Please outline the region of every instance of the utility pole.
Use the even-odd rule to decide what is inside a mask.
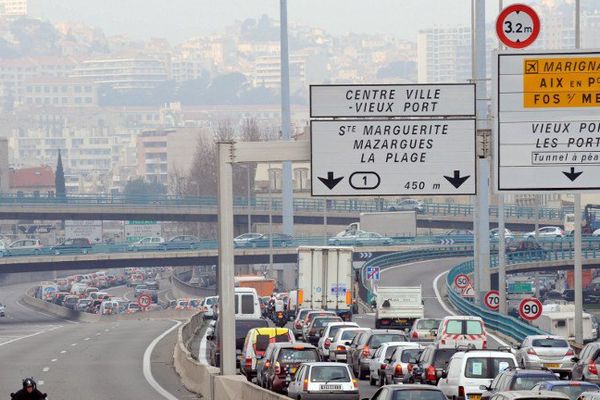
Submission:
[[[281,90],[281,103],[282,125],[281,130],[282,140],[290,140],[291,134],[290,90],[289,67],[288,33],[287,24],[287,0],[280,0],[280,38]],[[283,233],[290,235],[294,235],[293,216],[293,190],[292,165],[290,161],[283,161],[282,166],[282,223]]]
[[[575,342],[579,344],[583,344],[583,322],[582,318],[583,310],[582,266],[582,220],[581,197],[581,193],[576,193],[574,200],[574,222],[575,226],[574,231],[575,240],[574,245],[575,249],[574,254],[574,289],[575,311],[574,319],[575,325]],[[581,49],[581,34],[580,23],[581,7],[580,0],[576,0],[575,5],[575,45],[576,49]]]

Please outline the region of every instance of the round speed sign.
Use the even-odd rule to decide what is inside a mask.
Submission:
[[[464,274],[460,274],[455,277],[454,282],[455,286],[460,289],[466,288],[470,283],[470,280],[468,276]]]
[[[484,302],[486,306],[490,309],[495,311],[499,309],[499,304],[500,300],[499,293],[497,290],[492,290],[488,292],[487,292],[484,298]]]
[[[143,308],[146,308],[151,305],[152,301],[152,300],[151,296],[147,295],[140,295],[138,299],[138,305]]]
[[[534,298],[525,298],[520,302],[519,309],[519,315],[524,319],[528,321],[533,321],[540,317],[543,309],[542,304],[538,299]]]

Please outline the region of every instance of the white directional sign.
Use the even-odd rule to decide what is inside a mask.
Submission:
[[[405,195],[470,195],[476,193],[475,176],[475,121],[471,119],[421,119],[417,120],[343,120],[311,122],[312,182],[312,196]],[[472,97],[459,101],[473,105]]]
[[[310,85],[310,118],[376,117],[422,117],[445,116],[475,116],[475,84],[432,84],[430,85]]]
[[[497,100],[494,108],[497,123],[494,127],[496,139],[496,186],[498,191],[510,192],[527,191],[569,191],[600,190],[600,83],[600,52],[578,52],[534,53],[502,53],[498,55],[496,77]]]

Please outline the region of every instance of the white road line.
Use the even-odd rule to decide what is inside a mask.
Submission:
[[[85,341],[89,341],[90,339],[90,337],[87,337],[83,340]]]
[[[68,352],[66,350],[62,350],[60,353],[60,354],[64,354]]]
[[[76,344],[78,343],[72,343],[71,346],[73,346],[73,347],[78,345]]]
[[[44,367],[42,370],[42,372],[47,372],[51,369],[48,367]]]
[[[207,331],[205,331],[200,343],[199,350],[198,359],[201,364],[209,365],[209,363],[206,356],[207,354]]]
[[[446,312],[450,315],[458,315],[450,309],[443,300],[439,292],[438,287],[438,282],[440,278],[448,273],[448,270],[440,274],[434,279],[433,284],[433,288],[438,302]],[[500,346],[510,346],[501,339],[495,335],[488,333],[489,338],[490,337],[500,344]]]
[[[95,336],[101,336],[101,333],[99,332],[95,334],[97,335]]]
[[[0,343],[0,346],[4,346],[21,340],[39,335],[45,333],[53,331],[62,327],[64,326],[60,325],[52,328],[39,331],[32,334],[27,335],[19,337],[16,338],[2,343]]]
[[[103,330],[106,332],[107,332],[111,331],[108,329]]]
[[[176,329],[181,325],[181,321],[172,321],[176,323],[164,332],[161,335],[154,339],[146,349],[144,353],[143,360],[143,372],[144,376],[147,381],[153,388],[157,392],[164,398],[168,400],[179,400],[163,388],[154,378],[152,374],[151,367],[151,356],[154,349],[159,342],[166,336],[171,332]]]
[[[44,380],[39,380],[35,383],[39,386],[44,385],[45,381],[44,383]]]
[[[51,362],[55,362],[59,359],[52,359]]]

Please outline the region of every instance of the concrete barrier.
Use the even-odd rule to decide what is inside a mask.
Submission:
[[[199,394],[206,400],[290,400],[286,397],[264,389],[249,382],[242,376],[219,376],[220,369],[199,362],[192,357],[187,345],[194,336],[193,334],[205,325],[201,314],[196,314],[186,323],[181,326],[178,331],[178,339],[174,351],[174,366],[184,385],[190,391]]]
[[[174,272],[171,276],[171,281],[173,285],[172,290],[173,294],[177,297],[186,297],[203,298],[208,296],[212,296],[216,295],[216,289],[209,289],[191,285],[180,278],[179,275]],[[185,271],[182,273],[189,273],[189,271]]]

